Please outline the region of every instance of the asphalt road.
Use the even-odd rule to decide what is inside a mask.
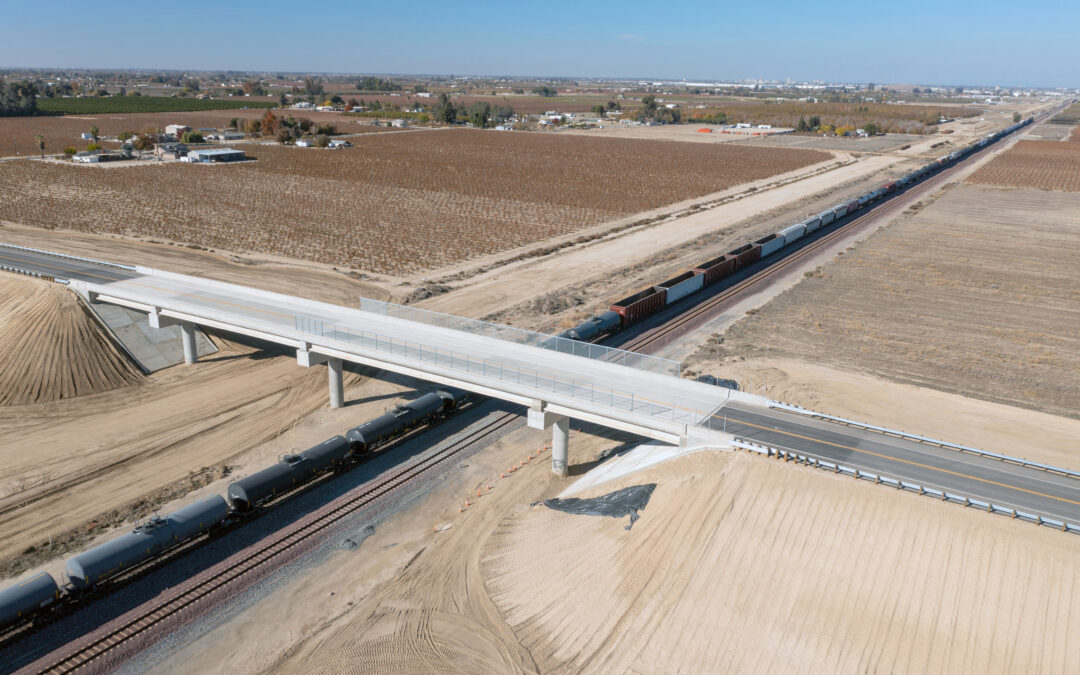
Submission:
[[[740,404],[728,404],[714,415],[714,428],[718,424],[737,437],[751,442],[813,455],[825,460],[969,497],[1080,525],[1080,480],[1050,472],[848,426],[781,410],[753,408]]]
[[[101,284],[135,278],[141,276],[137,272],[51,255],[0,246],[0,264],[18,268],[26,271],[53,276]]]

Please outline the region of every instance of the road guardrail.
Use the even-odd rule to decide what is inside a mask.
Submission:
[[[953,443],[856,421],[809,410],[798,406],[775,401],[769,401],[770,407],[828,420],[885,434],[973,454],[1055,473],[1073,478],[1080,478],[1080,472],[1073,471],[1065,468],[1049,465]]]
[[[842,464],[823,459],[813,454],[754,443],[735,438],[730,444],[733,448],[742,449],[768,457],[773,457],[831,471],[838,474],[850,475],[857,479],[869,481],[945,501],[994,513],[1005,515],[1041,526],[1049,526],[1067,533],[1080,534],[1080,524],[1073,523],[1024,511],[1014,506],[994,503],[988,499],[972,495],[965,495],[949,492],[941,487],[917,483],[883,475],[849,463]]]
[[[123,269],[129,271],[136,271],[135,266],[98,260],[84,257],[76,256],[45,250],[4,243],[0,242],[0,247],[26,251],[50,256],[79,261],[105,266]]]

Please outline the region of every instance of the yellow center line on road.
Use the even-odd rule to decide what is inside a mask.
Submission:
[[[805,440],[882,458],[892,461],[904,463],[922,468],[993,485],[1071,504],[1080,505],[1080,501],[1077,501],[1040,492],[967,474],[929,465],[914,461],[891,456],[885,454],[822,440],[799,434],[763,426],[740,420],[728,420],[737,424],[741,424]]]

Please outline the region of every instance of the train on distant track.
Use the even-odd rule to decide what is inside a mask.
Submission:
[[[887,182],[871,191],[840,203],[815,215],[705,262],[673,278],[612,303],[607,311],[590,317],[578,325],[560,333],[557,337],[581,341],[588,341],[623,329],[702,289],[736,273],[741,270],[819,230],[864,208],[869,204],[909,186],[953,164],[970,154],[1032,123],[1034,119],[1030,117],[999,131],[988,135],[973,143],[941,157],[893,181]]]
[[[128,533],[71,558],[64,569],[69,582],[62,586],[48,573],[40,573],[0,592],[0,631],[34,619],[106,584],[110,579],[139,565],[160,557],[178,545],[245,519],[260,506],[328,472],[343,470],[389,442],[423,425],[438,421],[459,409],[472,398],[468,391],[445,387],[413,400],[361,425],[297,454],[284,456],[279,462],[228,485],[227,498],[217,495],[202,499],[163,517],[154,516]]]

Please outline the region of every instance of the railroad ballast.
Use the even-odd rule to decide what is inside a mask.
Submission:
[[[444,387],[396,408],[347,432],[345,436],[335,436],[300,453],[283,457],[279,462],[228,485],[227,498],[216,495],[197,501],[163,517],[154,516],[130,532],[71,558],[64,569],[69,583],[60,587],[50,574],[43,572],[0,592],[0,630],[22,623],[52,609],[63,601],[88,592],[133,567],[157,558],[169,550],[200,535],[239,521],[259,506],[332,470],[340,470],[370,454],[378,447],[424,424],[437,421],[471,400],[470,392],[455,388]]]
[[[611,304],[609,310],[587,319],[572,329],[562,332],[557,336],[583,341],[587,341],[608,333],[614,333],[661,310],[665,307],[719,281],[796,242],[806,236],[847,216],[888,195],[894,193],[1033,122],[1031,117],[939,158],[893,181],[889,181],[866,193],[845,201],[814,216],[705,262],[674,278],[643,290]],[[691,279],[699,275],[700,281]]]

